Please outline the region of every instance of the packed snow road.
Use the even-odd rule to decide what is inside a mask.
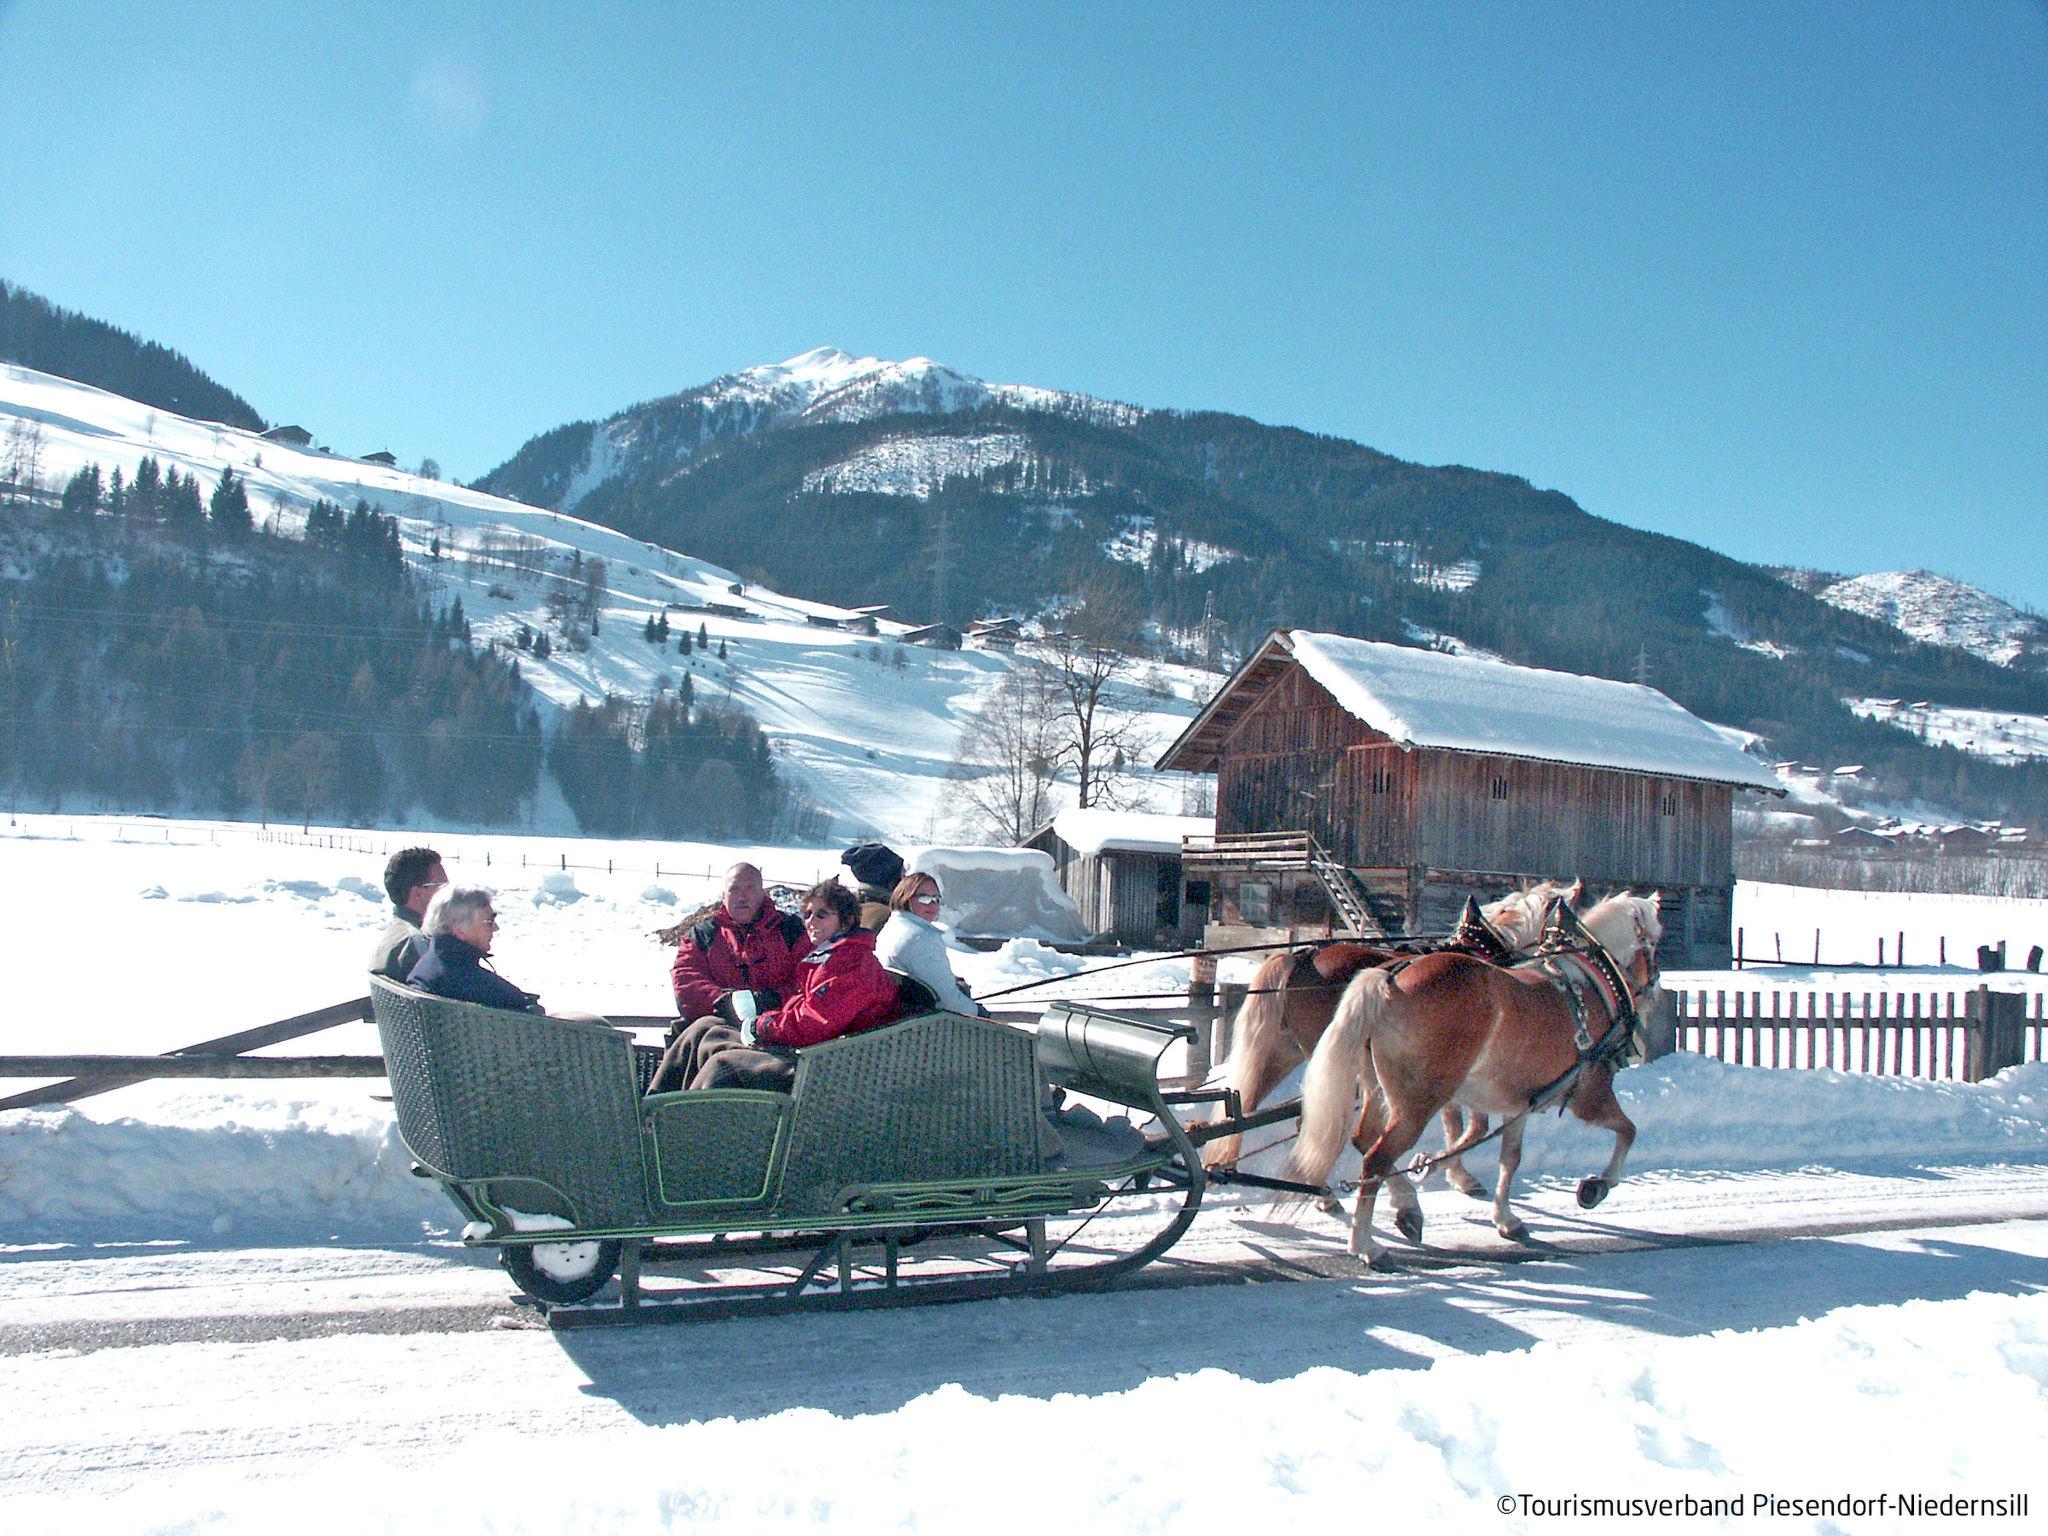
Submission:
[[[224,1250],[190,1253],[12,1254],[0,1270],[6,1316],[0,1391],[23,1407],[0,1442],[0,1495],[117,1493],[176,1469],[291,1478],[366,1454],[402,1467],[429,1463],[477,1435],[590,1435],[808,1409],[836,1416],[890,1414],[948,1386],[982,1397],[1098,1396],[1201,1370],[1272,1384],[1323,1366],[1357,1374],[1552,1346],[1615,1345],[1784,1327],[1840,1309],[2048,1290],[2048,1167],[1938,1171],[1911,1180],[1829,1175],[1669,1181],[1632,1190],[1633,1223],[1568,1218],[1564,1186],[1531,1201],[1535,1261],[1496,1265],[1444,1194],[1431,1197],[1429,1217],[1450,1239],[1433,1250],[1434,1267],[1370,1275],[1341,1257],[1341,1230],[1320,1218],[1291,1230],[1254,1213],[1212,1213],[1163,1278],[1293,1277],[1295,1284],[1208,1284],[895,1312],[776,1317],[552,1335],[510,1302],[502,1275],[457,1250]],[[1977,1210],[2033,1215],[1981,1223],[1853,1232],[1842,1228]],[[1715,1215],[1734,1211],[1750,1240],[1729,1240]],[[1762,1237],[1775,1232],[1834,1229],[1835,1235]]]

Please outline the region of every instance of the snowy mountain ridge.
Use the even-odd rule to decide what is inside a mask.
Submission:
[[[1122,425],[1142,414],[1137,408],[1074,393],[1023,385],[993,384],[922,356],[900,361],[850,354],[828,345],[776,363],[753,366],[672,395],[631,407],[598,422],[560,430],[577,435],[564,459],[550,467],[547,501],[568,512],[602,484],[629,474],[680,470],[708,444],[796,423],[859,423],[897,414],[940,416],[973,412],[993,405]],[[492,484],[534,447],[530,446],[481,484]]]
[[[1886,623],[1923,642],[1966,650],[2002,666],[2010,666],[2048,639],[2048,622],[1969,584],[1921,569],[1856,575],[1815,588],[1815,595],[1833,606]]]

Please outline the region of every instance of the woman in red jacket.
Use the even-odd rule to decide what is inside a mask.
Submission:
[[[858,896],[835,880],[825,880],[804,893],[801,918],[812,948],[797,965],[797,992],[778,1007],[734,1029],[716,1031],[698,1043],[691,1089],[744,1087],[787,1090],[793,1082],[797,1050],[892,1022],[900,1013],[898,982],[875,958],[875,935],[859,927]]]

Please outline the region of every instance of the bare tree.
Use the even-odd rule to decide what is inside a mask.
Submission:
[[[18,417],[9,429],[6,453],[6,470],[9,487],[9,506],[14,505],[25,499],[33,500],[40,491],[41,463],[45,440],[41,425]]]
[[[952,768],[943,812],[963,836],[1005,844],[1019,844],[1052,817],[1051,791],[1062,745],[1059,723],[1063,697],[1050,670],[1028,664],[1006,674],[964,732]]]
[[[1116,701],[1133,675],[1138,664],[1131,652],[1141,637],[1141,610],[1133,599],[1109,589],[1093,589],[1078,603],[1055,615],[1045,641],[1048,662],[1059,694],[1060,765],[1074,772],[1080,806],[1120,807],[1131,798],[1128,771],[1149,754],[1154,745],[1139,716]]]

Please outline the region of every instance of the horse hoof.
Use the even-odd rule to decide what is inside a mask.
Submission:
[[[1489,1197],[1482,1183],[1470,1174],[1466,1174],[1461,1178],[1455,1175],[1451,1176],[1449,1180],[1451,1187],[1458,1192],[1472,1198],[1484,1199]]]
[[[1424,1224],[1421,1212],[1416,1209],[1403,1209],[1396,1215],[1395,1224],[1398,1231],[1411,1242],[1419,1244],[1422,1239]]]
[[[1378,1272],[1388,1272],[1398,1268],[1397,1260],[1385,1250],[1377,1249],[1368,1254],[1360,1255],[1371,1270]]]
[[[1343,1219],[1346,1215],[1342,1202],[1327,1193],[1317,1197],[1315,1203],[1318,1210],[1328,1216]]]
[[[1509,1224],[1498,1225],[1495,1230],[1505,1240],[1518,1243],[1526,1241],[1528,1237],[1528,1232],[1525,1225],[1517,1221]]]
[[[1611,1187],[1604,1178],[1594,1176],[1582,1179],[1577,1187],[1577,1202],[1583,1208],[1590,1209],[1600,1204],[1606,1197]]]

